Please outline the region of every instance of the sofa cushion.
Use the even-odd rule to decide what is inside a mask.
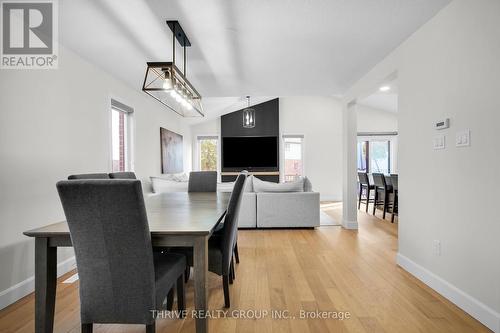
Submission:
[[[256,177],[253,177],[253,187],[255,192],[304,192],[304,179],[302,178],[292,182],[280,183],[275,183],[261,180]]]
[[[217,184],[217,191],[222,192],[232,192],[234,186],[234,182],[223,182]],[[251,176],[248,176],[245,184],[244,192],[254,192],[252,178],[253,180],[253,175],[249,175]]]
[[[312,188],[312,184],[310,180],[308,179],[310,178],[305,177],[303,178],[304,182],[304,192],[312,192],[313,190]]]
[[[158,177],[150,177],[151,181],[152,189],[154,193],[175,192],[187,192],[188,186],[188,181],[176,181],[169,177],[160,176]]]

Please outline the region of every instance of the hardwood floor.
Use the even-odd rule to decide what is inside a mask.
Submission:
[[[361,212],[359,217],[360,231],[349,231],[337,226],[321,227],[315,230],[245,230],[239,232],[239,246],[241,262],[236,268],[236,281],[230,288],[232,306],[226,318],[210,319],[209,326],[211,332],[312,332],[490,332],[487,328],[397,266],[395,260],[397,249],[397,225]],[[68,332],[75,333],[80,331],[79,318],[78,283],[62,285],[61,281],[72,274],[68,274],[60,279],[57,292],[55,332]],[[33,296],[30,295],[0,312],[0,332],[33,332]],[[194,332],[194,320],[189,317],[183,320],[157,319],[157,332]],[[223,310],[223,298],[221,278],[209,273],[209,306],[211,310]],[[237,319],[242,313],[233,310],[289,310],[288,315],[297,318],[273,319],[269,316],[262,319]],[[350,313],[350,319],[298,319],[301,310],[310,311],[341,311]],[[144,326],[130,325],[94,325],[94,332],[145,332]],[[340,222],[341,204],[328,205],[327,212]],[[187,303],[190,311],[193,307],[193,289],[192,280],[188,284]]]

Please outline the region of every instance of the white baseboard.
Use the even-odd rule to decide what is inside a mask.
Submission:
[[[358,222],[356,221],[352,221],[342,220],[342,225],[345,229],[354,230],[358,229]]]
[[[9,288],[0,292],[0,310],[22,298],[34,291],[34,276],[32,276],[27,279],[21,282],[20,282]],[[61,262],[57,266],[57,276],[59,277],[75,268],[76,266],[75,258],[74,256]]]
[[[398,253],[397,256],[397,264],[420,280],[434,290],[453,303],[493,331],[497,333],[500,333],[500,314],[478,300],[458,288],[425,268],[416,263],[402,254]]]

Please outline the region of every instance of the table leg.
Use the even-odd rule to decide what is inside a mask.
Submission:
[[[195,309],[197,313],[196,324],[196,333],[204,333],[208,332],[208,319],[205,318],[206,311],[208,310],[207,301],[207,282],[208,260],[208,236],[198,236],[194,243],[194,276],[195,298]]]
[[[35,243],[35,333],[52,333],[53,331],[57,275],[57,247],[49,247],[49,238],[36,238]]]

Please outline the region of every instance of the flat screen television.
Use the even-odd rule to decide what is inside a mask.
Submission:
[[[222,141],[222,168],[227,171],[240,170],[244,169],[249,170],[260,170],[273,171],[278,170],[279,165],[278,164],[279,157],[278,148],[278,137],[274,136],[265,136],[263,137],[224,137]]]

